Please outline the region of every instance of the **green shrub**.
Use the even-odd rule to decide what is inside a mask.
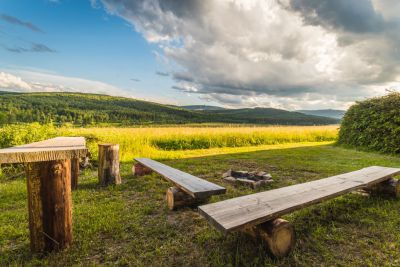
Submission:
[[[51,124],[41,125],[38,123],[31,123],[29,124],[21,124],[7,125],[1,128],[0,129],[0,148],[10,147],[13,146],[20,145],[43,140],[49,138],[55,137],[57,135],[55,127]]]
[[[360,102],[358,102],[347,111],[342,122],[339,133],[339,144],[344,144],[357,147],[362,147],[373,150],[384,152],[400,154],[400,93],[393,92],[383,97],[374,98]]]

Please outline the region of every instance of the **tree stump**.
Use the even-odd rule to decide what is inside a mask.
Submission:
[[[119,144],[98,144],[99,148],[98,161],[99,161],[98,168],[98,173],[99,183],[102,185],[117,184],[121,184],[120,170],[119,163]]]
[[[67,248],[72,242],[72,209],[71,186],[71,166],[70,160],[58,160],[54,161],[30,163],[26,164],[27,183],[28,195],[29,223],[31,246],[32,251],[38,253],[56,251]]]
[[[134,175],[141,176],[146,175],[152,173],[152,170],[143,165],[139,163],[135,163],[132,168],[132,174]]]
[[[80,158],[75,158],[71,159],[71,188],[72,190],[76,190],[78,186],[79,168],[80,168],[79,159]]]
[[[245,232],[251,235],[253,239],[257,240],[261,239],[266,246],[268,253],[277,258],[281,258],[286,256],[293,250],[295,243],[295,234],[294,227],[287,221],[283,219],[279,218],[274,220],[263,223],[245,230]]]
[[[389,179],[382,182],[367,188],[364,189],[372,195],[377,195],[389,197],[399,198],[400,196],[400,181],[396,179],[392,178]]]
[[[176,187],[171,187],[167,189],[166,195],[167,205],[170,210],[175,210],[181,207],[186,206],[192,206],[203,203],[207,201],[207,197],[206,199],[201,199],[195,198],[193,197]]]

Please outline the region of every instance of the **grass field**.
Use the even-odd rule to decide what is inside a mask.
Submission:
[[[87,171],[80,178],[79,190],[73,192],[73,209],[74,243],[69,250],[39,258],[30,255],[27,221],[26,183],[24,178],[13,180],[0,179],[0,266],[13,265],[52,265],[62,266],[79,265],[83,266],[94,265],[169,266],[354,266],[400,266],[400,200],[375,198],[354,194],[350,194],[285,216],[296,228],[297,244],[293,253],[285,259],[274,260],[266,256],[264,249],[243,234],[237,233],[225,236],[214,229],[193,209],[185,208],[173,213],[166,208],[164,194],[170,184],[156,174],[136,178],[130,174],[131,162],[127,161],[122,163],[123,184],[119,186],[98,187],[96,170]],[[225,151],[214,151],[214,155],[162,160],[168,164],[228,188],[227,194],[213,197],[212,202],[252,193],[322,178],[372,165],[400,167],[400,158],[372,153],[360,152],[329,145],[305,144],[287,144],[283,145],[263,146],[261,150],[245,151],[241,148],[231,148]],[[220,175],[229,168],[269,170],[276,182],[256,190],[243,187],[234,187],[221,181]]]
[[[95,158],[97,154],[97,143],[104,142],[119,143],[121,160],[126,161],[132,160],[134,157],[139,156],[163,159],[184,158],[188,157],[209,155],[213,153],[228,153],[242,147],[241,151],[245,151],[264,148],[262,146],[297,143],[324,142],[331,142],[337,139],[338,125],[326,126],[276,126],[264,127],[256,126],[252,127],[226,126],[220,127],[216,126],[200,127],[193,126],[189,127],[157,127],[135,128],[62,128],[57,130],[57,135],[78,136],[84,136],[88,142],[88,147]]]
[[[193,209],[185,208],[173,213],[166,208],[164,196],[166,190],[170,185],[160,177],[154,174],[143,177],[133,177],[130,172],[133,157],[138,156],[157,158],[170,165],[226,187],[228,191],[226,195],[212,197],[212,202],[321,178],[373,165],[400,167],[400,157],[350,150],[332,145],[337,137],[337,126],[287,127],[246,127],[219,125],[180,127],[114,128],[59,128],[35,125],[17,126],[1,130],[2,146],[24,143],[61,135],[72,136],[85,136],[92,155],[96,158],[98,142],[120,143],[121,165],[123,184],[119,186],[101,187],[97,185],[97,173],[95,169],[85,171],[80,178],[79,190],[73,192],[74,243],[69,250],[41,258],[31,255],[29,248],[29,240],[25,178],[9,179],[0,176],[0,265],[89,265],[174,266],[328,266],[336,265],[400,266],[400,200],[373,198],[355,194],[351,194],[284,216],[295,225],[298,240],[295,250],[289,257],[282,260],[274,260],[265,255],[264,248],[240,233],[225,236],[215,230]],[[240,186],[236,187],[221,181],[221,174],[229,168],[249,170],[265,170],[271,173],[276,182],[255,190]]]

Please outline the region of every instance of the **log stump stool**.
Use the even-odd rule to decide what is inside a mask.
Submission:
[[[98,161],[98,173],[99,183],[102,185],[121,184],[120,168],[119,163],[119,144],[99,144]]]
[[[61,250],[69,247],[72,242],[72,208],[71,185],[71,162],[85,156],[87,151],[84,137],[59,137],[39,142],[0,150],[0,163],[25,163],[27,182],[30,241],[31,251],[35,253],[43,253]]]
[[[209,197],[197,198],[195,198],[185,192],[177,187],[171,187],[167,189],[166,194],[166,199],[169,210],[175,210],[182,207],[189,206],[196,206],[200,204],[206,203],[209,199]]]
[[[400,180],[398,180],[393,177],[389,179],[382,182],[366,188],[364,190],[370,193],[371,195],[376,196],[381,196],[389,198],[399,198],[400,196]]]
[[[277,258],[281,258],[286,256],[292,251],[294,247],[296,242],[295,235],[295,231],[293,225],[289,222],[280,218],[279,218],[254,226],[244,230],[244,232],[248,234],[256,241],[261,240],[265,246],[268,253],[272,256]]]

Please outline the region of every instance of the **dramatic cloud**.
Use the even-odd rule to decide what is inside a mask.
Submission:
[[[43,32],[40,28],[29,22],[26,22],[19,19],[15,17],[5,14],[1,14],[0,17],[0,19],[9,23],[12,24],[24,27],[32,31],[37,32],[43,33]]]
[[[37,53],[49,52],[51,53],[56,52],[56,51],[43,44],[36,43],[32,43],[30,48],[18,47],[5,47],[5,49],[11,52],[17,53],[30,52],[39,52]]]
[[[345,107],[359,99],[384,93],[386,88],[398,88],[400,81],[400,5],[388,0],[334,0],[189,0],[144,0],[140,1],[118,0],[101,0],[108,12],[122,17],[129,22],[150,42],[158,44],[164,56],[179,66],[179,70],[170,73],[177,84],[172,88],[186,92],[200,94],[201,98],[216,101],[229,106],[277,106],[296,109],[311,105],[315,107]]]
[[[327,0],[291,0],[290,4],[293,9],[301,12],[304,17],[306,22],[317,26],[322,25],[326,27],[332,27],[355,33],[374,33],[384,31],[386,22],[381,14],[376,12],[374,8],[373,3],[369,0],[358,0],[354,1],[344,0],[337,0],[333,1]]]
[[[19,92],[78,92],[93,93],[124,96],[129,97],[130,95],[126,92],[112,85],[97,81],[89,80],[73,77],[60,76],[55,74],[31,71],[18,71],[14,73],[4,72],[0,72],[0,90]]]

